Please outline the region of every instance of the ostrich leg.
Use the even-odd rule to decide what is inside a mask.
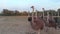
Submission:
[[[40,31],[40,28],[37,32],[37,34],[38,34],[42,33]]]
[[[36,31],[36,34],[40,34],[40,29]]]

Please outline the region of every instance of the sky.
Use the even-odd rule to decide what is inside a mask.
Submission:
[[[45,8],[47,10],[51,9],[56,10],[59,8],[60,8],[60,0],[0,0],[0,11],[4,9],[15,10],[28,10],[28,11],[32,9],[29,7],[34,6],[36,10],[42,10],[42,8]]]

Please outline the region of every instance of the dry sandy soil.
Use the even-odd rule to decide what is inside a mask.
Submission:
[[[25,17],[21,16],[0,16],[0,34],[26,34],[30,33],[31,34],[35,33],[35,32],[31,27],[30,23],[27,21],[27,17],[23,16]],[[58,30],[56,30],[51,28],[47,31],[49,32],[45,32],[43,29],[41,32],[41,34],[60,34],[60,29]]]

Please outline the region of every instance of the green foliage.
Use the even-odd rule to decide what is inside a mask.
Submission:
[[[23,11],[19,12],[18,10],[12,11],[7,9],[3,9],[3,10],[0,15],[1,16],[28,16],[28,13],[28,12],[25,11],[21,12]],[[47,16],[47,13],[48,11],[50,15],[54,16],[58,16],[58,12],[60,16],[60,9],[56,10],[58,11],[52,10],[45,10],[44,12],[44,16]],[[37,11],[38,15],[41,16],[39,15],[43,15],[43,11]],[[31,13],[29,13],[31,15],[32,15],[32,11]],[[34,12],[34,16],[35,14],[36,12]]]
[[[59,14],[60,17],[60,7],[57,11]]]
[[[22,12],[16,11],[18,10],[12,11],[7,9],[3,9],[2,14],[4,16],[27,16],[28,14],[26,11]]]

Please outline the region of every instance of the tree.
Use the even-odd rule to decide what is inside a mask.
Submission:
[[[2,14],[5,16],[12,16],[14,13],[15,12],[7,9],[3,9]]]
[[[20,15],[20,12],[17,10],[15,10],[15,15],[18,16]]]
[[[57,11],[60,17],[60,8],[58,9],[57,10]]]
[[[48,11],[51,16],[56,16],[56,11],[54,10],[47,10],[47,13]]]
[[[25,16],[28,16],[28,13],[25,11],[24,10],[22,14]]]
[[[9,13],[8,10],[9,9],[3,9],[3,10],[2,14],[5,15],[7,15]]]

